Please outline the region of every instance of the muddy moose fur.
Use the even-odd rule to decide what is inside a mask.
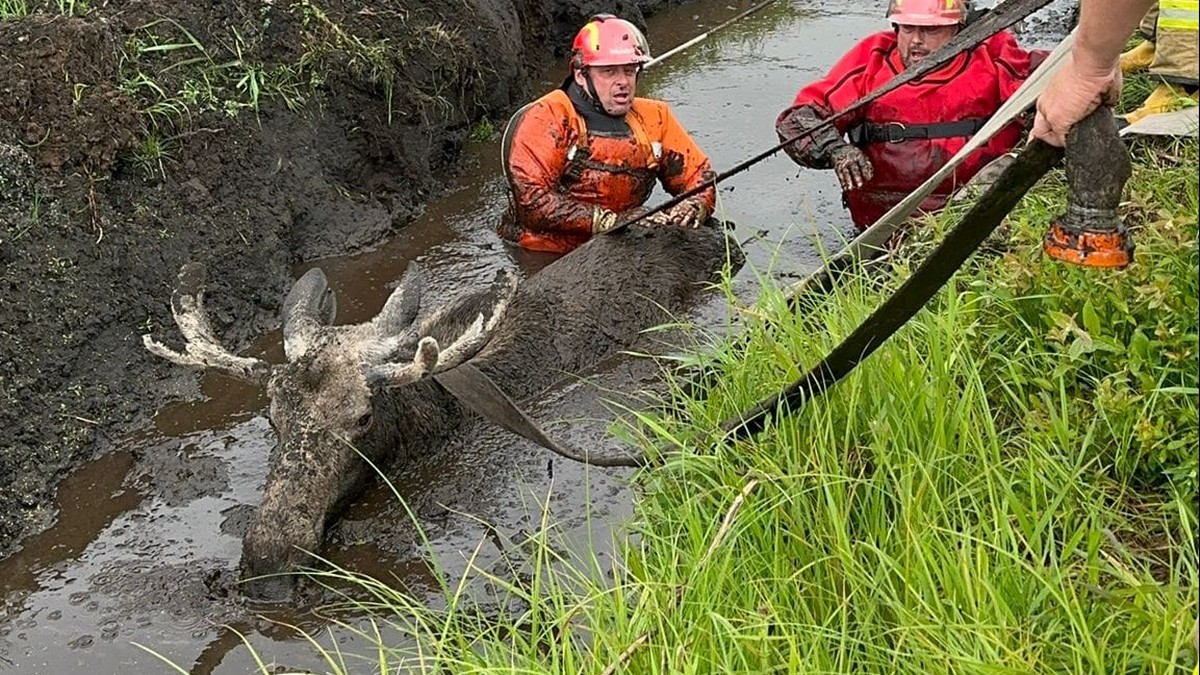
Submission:
[[[518,402],[632,344],[640,331],[668,320],[694,293],[717,279],[727,262],[735,271],[743,263],[740,252],[728,245],[723,229],[712,220],[700,229],[634,227],[619,235],[598,237],[518,284],[514,278],[448,302],[416,321],[422,302],[419,270],[411,266],[376,318],[362,324],[334,326],[335,301],[319,268],[310,271],[294,284],[282,307],[286,364],[271,365],[255,359],[234,356],[219,345],[204,315],[202,268],[185,266],[172,300],[173,313],[187,344],[184,352],[174,351],[146,336],[149,351],[184,365],[219,370],[266,384],[270,397],[269,417],[280,439],[272,454],[262,503],[244,540],[240,569],[250,595],[273,598],[287,597],[292,587],[292,571],[320,549],[328,525],[366,487],[372,474],[363,456],[382,468],[416,454],[434,452],[465,413],[461,405],[429,376],[469,360]]]

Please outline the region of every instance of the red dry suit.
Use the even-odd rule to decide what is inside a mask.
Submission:
[[[622,118],[601,119],[592,112],[592,129],[579,109],[585,102],[574,103],[566,90],[558,88],[517,112],[510,124],[502,150],[513,199],[500,227],[501,236],[527,249],[563,253],[574,249],[592,237],[593,220],[597,207],[618,214],[643,205],[652,193],[657,178],[673,196],[700,185],[711,176],[711,163],[683,128],[665,102],[636,97],[629,112]],[[711,188],[698,194],[711,213],[716,197]]]
[[[860,189],[844,192],[844,200],[857,227],[867,228],[948,161],[1031,73],[1031,54],[1019,47],[1010,33],[1003,31],[916,81],[904,85],[834,123],[839,133],[849,135],[851,143],[861,148],[874,167],[874,178]],[[792,106],[779,116],[780,122],[797,107],[810,106],[824,119],[882,86],[904,69],[895,32],[887,31],[868,36],[847,53],[825,77],[801,89]],[[987,163],[1012,149],[1020,139],[1023,127],[1016,120],[970,156],[919,207],[926,211],[940,209],[956,188],[964,184]],[[803,162],[818,168],[827,168],[829,159],[816,157]],[[806,141],[800,141],[799,154],[804,155]]]

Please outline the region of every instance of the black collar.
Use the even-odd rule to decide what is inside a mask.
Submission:
[[[584,120],[589,133],[604,136],[629,136],[632,132],[623,115],[615,117],[606,113],[601,106],[583,91],[574,80],[570,79],[566,84],[565,90],[575,110]]]

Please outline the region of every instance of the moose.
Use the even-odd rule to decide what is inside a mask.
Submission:
[[[686,307],[693,294],[714,282],[726,265],[735,272],[744,261],[738,247],[730,245],[720,221],[711,220],[699,228],[635,227],[614,235],[599,236],[522,281],[513,273],[488,287],[465,293],[430,312],[425,306],[419,268],[411,263],[376,317],[356,325],[335,325],[336,299],[319,267],[310,270],[294,283],[281,305],[285,365],[236,355],[220,344],[204,311],[204,267],[194,262],[182,267],[172,298],[172,313],[185,344],[182,350],[174,350],[149,335],[142,336],[148,351],[183,366],[219,371],[267,386],[270,421],[277,434],[261,503],[243,542],[239,571],[248,595],[277,600],[291,596],[294,570],[320,549],[328,525],[366,488],[372,475],[367,460],[382,468],[435,449],[470,412],[435,377],[468,362],[515,400],[527,399],[567,374],[580,371],[633,344],[639,333]]]

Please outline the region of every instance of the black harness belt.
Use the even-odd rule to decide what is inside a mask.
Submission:
[[[848,135],[851,143],[857,146],[861,146],[876,143],[898,143],[906,140],[921,139],[933,139],[971,136],[987,123],[987,118],[981,118],[950,122],[908,125],[898,122],[892,122],[880,124],[870,123],[863,123],[850,129]]]

